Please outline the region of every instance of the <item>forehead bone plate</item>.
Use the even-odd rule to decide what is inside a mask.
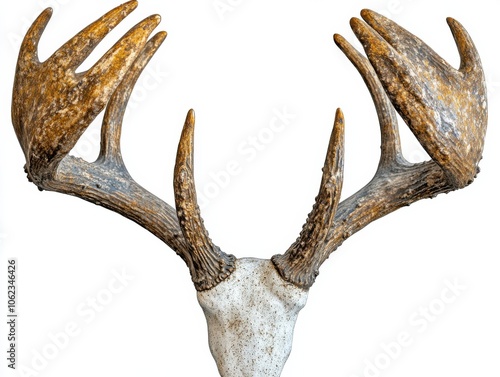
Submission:
[[[198,291],[198,300],[203,309],[207,320],[210,350],[216,361],[220,373],[223,377],[250,376],[279,376],[291,350],[294,326],[299,312],[306,304],[308,292],[284,280],[280,277],[271,261],[251,258],[237,259],[235,271],[225,280],[212,289],[205,291]]]

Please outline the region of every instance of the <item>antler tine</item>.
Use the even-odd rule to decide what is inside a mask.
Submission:
[[[195,118],[194,111],[190,110],[187,115],[179,143],[174,171],[174,189],[177,214],[182,232],[190,248],[190,255],[192,259],[192,279],[196,289],[200,291],[210,289],[229,276],[234,270],[235,256],[223,253],[219,247],[213,244],[204,225],[197,202],[193,168],[194,158],[194,132]]]
[[[124,118],[126,107],[135,84],[143,70],[166,38],[167,32],[159,32],[146,44],[140,56],[136,59],[124,78],[113,94],[106,109],[104,116],[101,132],[101,147],[97,163],[106,164],[120,168],[123,172],[128,174],[121,155],[120,142],[123,118]]]
[[[52,8],[46,8],[36,19],[32,24],[28,30],[21,44],[19,57],[18,64],[22,66],[18,68],[24,69],[25,65],[33,65],[39,63],[38,54],[38,48],[39,42],[44,31],[53,13]]]
[[[319,268],[325,257],[325,246],[324,241],[333,223],[342,188],[343,178],[344,144],[344,119],[342,111],[338,108],[334,124],[323,169],[323,173],[319,192],[312,210],[298,238],[283,255],[274,255],[272,260],[280,274],[285,280],[305,289],[311,287],[319,273]]]
[[[479,54],[470,36],[463,26],[459,22],[448,16],[447,21],[454,38],[458,49],[461,61],[459,71],[465,74],[479,74],[478,79],[481,79],[482,74],[481,61]]]
[[[25,85],[24,76],[25,72],[29,72],[36,68],[39,64],[38,53],[38,45],[41,37],[51,17],[53,12],[51,8],[47,8],[41,13],[29,28],[21,44],[16,70],[14,82],[14,89]],[[29,132],[25,131],[25,123],[17,121],[22,117],[22,106],[11,106],[13,124],[18,140],[25,155],[27,157],[28,153],[27,149]],[[13,105],[16,100],[16,94],[14,90],[13,97]]]
[[[367,58],[362,55],[344,38],[338,34],[334,34],[334,40],[336,44],[356,68],[362,77],[372,97],[379,121],[381,133],[381,155],[379,165],[379,169],[385,169],[395,164],[405,165],[409,163],[404,158],[402,153],[398,126],[397,115],[374,70]]]

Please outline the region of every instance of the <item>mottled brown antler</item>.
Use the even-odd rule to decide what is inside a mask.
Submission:
[[[351,20],[352,29],[364,47],[368,60],[339,35],[334,35],[335,42],[361,74],[372,96],[378,116],[381,130],[381,156],[378,169],[373,179],[359,191],[339,204],[332,221],[332,214],[320,210],[332,203],[330,197],[323,194],[327,186],[341,187],[341,174],[332,182],[323,180],[315,205],[298,239],[285,254],[274,256],[273,261],[281,275],[287,280],[303,288],[309,288],[314,282],[320,266],[343,241],[373,221],[403,206],[407,206],[416,201],[461,188],[471,183],[478,172],[478,164],[481,159],[487,122],[487,105],[484,75],[478,53],[469,35],[458,22],[449,17],[448,22],[457,44],[461,59],[460,69],[454,69],[422,41],[395,23],[372,11],[364,10],[360,13],[365,22],[355,18]],[[396,114],[393,105],[432,159],[424,163],[412,164],[404,159],[400,146]],[[326,162],[323,175],[328,168]]]
[[[174,172],[174,183],[175,199],[178,219],[184,236],[190,246],[190,251],[196,272],[191,276],[195,285],[201,289],[207,289],[216,285],[225,279],[233,272],[236,258],[232,255],[228,255],[222,252],[219,247],[213,244],[203,223],[197,201],[194,177],[194,132],[195,120],[194,111],[190,110],[187,116],[179,144]],[[208,281],[207,276],[211,277]]]
[[[112,10],[87,27],[66,43],[44,62],[40,62],[37,55],[38,43],[52,13],[51,9],[45,10],[31,26],[22,44],[17,65],[12,104],[12,121],[26,159],[25,169],[29,178],[42,190],[49,190],[73,195],[115,211],[139,224],[163,241],[181,256],[189,267],[195,285],[198,290],[211,288],[232,271],[232,259],[210,243],[204,242],[205,247],[199,247],[202,236],[194,235],[184,229],[194,222],[201,235],[207,234],[188,197],[183,204],[184,192],[176,193],[178,205],[182,208],[181,227],[175,209],[143,188],[132,179],[123,162],[120,149],[121,126],[126,106],[134,86],[140,74],[166,37],[166,32],[159,32],[148,41],[148,37],[161,20],[158,14],[147,18],[131,29],[88,71],[80,73],[74,72],[104,37],[137,6],[137,1],[130,1]],[[101,135],[101,147],[98,159],[93,164],[68,154],[86,129],[107,104]],[[179,156],[185,155],[190,135],[184,132],[179,145]],[[187,123],[194,117],[190,111]]]

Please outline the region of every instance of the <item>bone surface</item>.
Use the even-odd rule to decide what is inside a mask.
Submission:
[[[280,277],[271,261],[252,258],[237,259],[235,271],[225,280],[212,289],[198,292],[198,300],[205,314],[207,321],[210,349],[216,361],[221,377],[270,377],[279,376],[291,351],[294,327],[299,312],[306,304],[308,292],[285,281]]]

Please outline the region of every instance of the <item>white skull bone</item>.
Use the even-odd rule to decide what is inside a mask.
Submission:
[[[294,327],[299,312],[306,304],[308,291],[287,282],[280,277],[271,261],[252,258],[243,258],[236,261],[235,271],[225,280],[212,289],[198,292],[198,300],[206,316],[210,349],[222,377],[279,377],[291,350]]]

